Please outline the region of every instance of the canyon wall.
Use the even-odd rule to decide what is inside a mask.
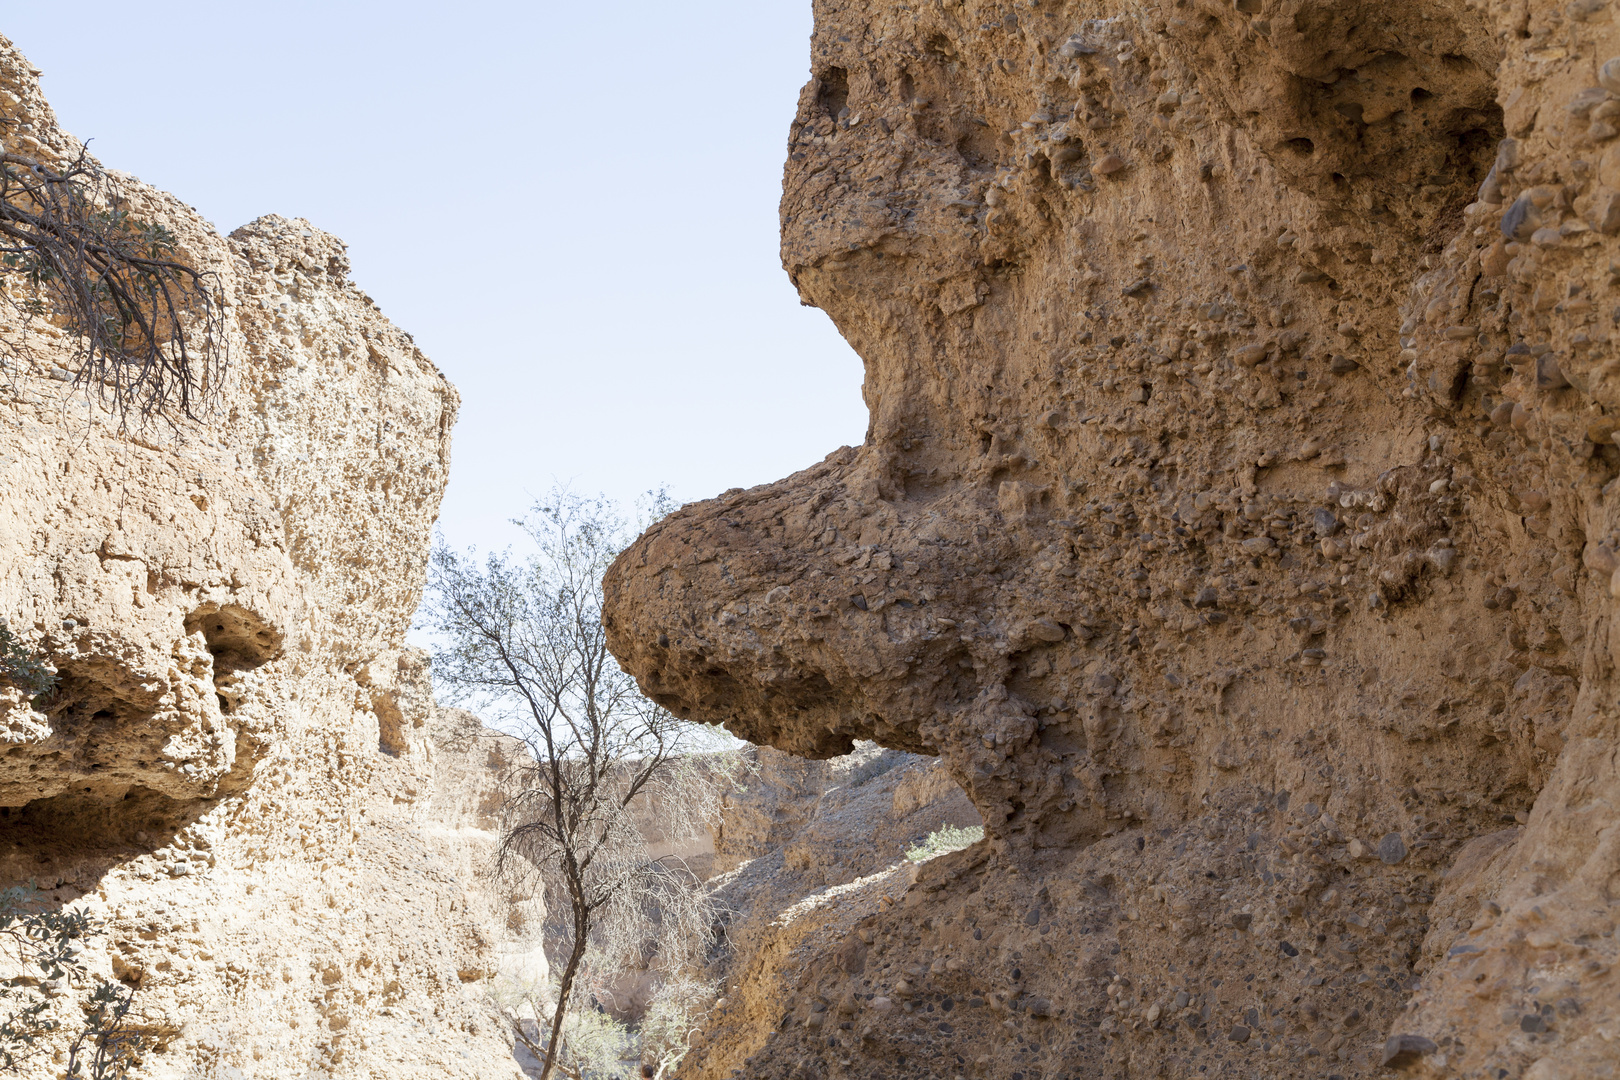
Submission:
[[[760,747],[753,770],[727,795],[715,846],[718,875],[710,885],[723,930],[711,973],[722,993],[682,1066],[683,1076],[726,1076],[764,1046],[809,963],[844,944],[856,922],[902,897],[918,869],[904,858],[906,851],[945,826],[978,826],[978,814],[938,761],[865,744],[830,761],[810,761]]]
[[[427,358],[348,279],[344,244],[307,222],[266,216],[224,237],[178,199],[122,176],[127,210],[174,233],[181,257],[220,276],[230,357],[228,375],[198,419],[124,423],[75,380],[73,342],[47,320],[0,316],[5,359],[0,398],[0,610],[14,633],[57,670],[58,688],[43,698],[0,684],[0,887],[28,887],[30,904],[79,908],[101,925],[87,953],[94,968],[136,990],[136,1024],[157,1044],[140,1068],[151,1077],[517,1076],[508,1035],[483,1002],[503,935],[472,850],[493,841],[487,809],[435,789],[449,768],[461,790],[494,789],[487,748],[456,742],[454,717],[435,710],[422,659],[403,645],[422,588],[429,533],[445,485],[457,394]],[[69,160],[81,147],[58,127],[27,60],[0,38],[0,113],[6,150],[51,162]],[[52,1008],[75,1026],[79,995],[56,991]]]
[[[608,575],[612,648],[660,704],[794,754],[825,759],[862,740],[939,758],[985,820],[987,841],[924,865],[904,897],[876,898],[806,946],[777,1000],[759,1001],[736,1075],[753,1077],[1356,1076],[1606,1077],[1620,1071],[1613,939],[1620,898],[1620,787],[1612,588],[1620,592],[1620,366],[1614,349],[1620,260],[1620,22],[1608,0],[1330,0],[816,0],[811,75],[791,127],[782,208],[784,266],[804,301],[826,311],[866,362],[867,439],[786,480],[687,507],[649,530]]]

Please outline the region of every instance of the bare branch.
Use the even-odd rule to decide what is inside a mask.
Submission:
[[[568,1066],[567,1019],[626,971],[651,965],[671,979],[700,963],[710,945],[713,914],[701,883],[680,861],[650,857],[642,826],[656,818],[665,836],[683,839],[705,833],[716,817],[688,813],[689,806],[718,811],[718,798],[686,790],[715,783],[717,770],[688,767],[694,752],[717,745],[701,726],[684,723],[643,697],[609,652],[602,622],[601,575],[631,538],[626,524],[609,503],[558,491],[519,522],[534,543],[535,555],[521,560],[506,554],[478,560],[436,546],[430,568],[430,595],[423,620],[441,644],[434,654],[435,676],[453,696],[476,705],[496,725],[523,739],[534,757],[514,770],[498,858],[505,874],[542,881],[551,905],[547,944],[561,970],[549,1038],[544,1041],[542,1078]]]
[[[59,169],[20,154],[0,151],[0,297],[26,318],[47,318],[65,327],[78,342],[74,385],[91,388],[121,416],[165,414],[171,408],[190,418],[199,404],[218,390],[228,357],[223,301],[217,274],[196,269],[176,255],[176,239],[166,228],[133,217],[115,181],[82,149],[77,158]]]

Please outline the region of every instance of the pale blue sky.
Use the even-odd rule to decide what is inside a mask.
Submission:
[[[776,211],[788,126],[808,70],[809,0],[623,0],[619,3],[221,2],[91,0],[11,9],[0,27],[38,66],[59,118],[106,162],[180,195],[225,232],[265,212],[304,217],[348,241],[356,280],[435,360],[464,394],[442,524],[452,545],[502,546],[514,538],[502,524],[558,478],[623,499],[663,482],[683,501],[781,477],[864,435],[860,362],[820,311],[802,308],[778,261]]]

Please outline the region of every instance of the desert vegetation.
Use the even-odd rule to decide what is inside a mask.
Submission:
[[[0,1076],[21,1076],[43,1056],[57,1062],[62,1080],[122,1080],[137,1066],[150,1038],[131,1018],[136,991],[91,972],[85,960],[85,944],[99,929],[83,912],[45,909],[32,904],[34,889],[16,888],[0,892]]]
[[[634,1053],[658,1076],[680,1061],[691,1024],[715,993],[702,979],[716,916],[711,898],[698,877],[677,857],[649,853],[649,830],[672,842],[703,836],[719,816],[721,791],[743,762],[707,729],[679,720],[643,696],[607,650],[601,615],[602,575],[633,534],[614,504],[558,489],[519,522],[533,547],[529,554],[460,555],[439,543],[432,556],[426,626],[436,637],[435,672],[442,689],[475,707],[493,726],[521,738],[529,751],[510,771],[503,809],[498,871],[516,895],[543,894],[547,910],[546,941],[557,971],[546,985],[505,980],[496,997],[516,1036],[541,1064],[542,1080],[558,1072],[575,1080],[612,1074],[626,1055]],[[608,1014],[614,983],[639,971],[653,974],[659,985],[638,1031],[630,1032]]]
[[[66,330],[75,344],[75,370],[62,369],[79,385],[92,389],[121,416],[174,412],[189,416],[218,384],[228,355],[218,274],[194,266],[181,252],[172,230],[134,214],[117,182],[83,149],[66,164],[52,164],[0,147],[0,297],[22,317],[22,327],[41,319]]]

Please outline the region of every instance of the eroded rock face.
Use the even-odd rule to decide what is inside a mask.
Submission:
[[[818,2],[812,72],[791,131],[782,213],[784,264],[806,301],[827,310],[867,363],[868,440],[788,480],[687,508],[650,530],[609,574],[613,647],[651,695],[675,711],[804,756],[834,756],[859,739],[941,757],[986,820],[989,848],[936,861],[915,903],[871,915],[872,956],[853,974],[830,952],[805,969],[796,1011],[744,1075],[1199,1075],[1225,1065],[1255,1076],[1372,1075],[1385,1061],[1414,1075],[1600,1075],[1614,1064],[1613,933],[1620,894],[1610,578],[1616,568],[1613,307],[1620,179],[1620,30],[1608,4],[1173,0],[1084,4],[946,1],[909,5]],[[844,1003],[847,1027],[804,1026],[814,1004]]]
[[[45,696],[0,681],[0,887],[32,887],[31,903],[82,907],[105,931],[88,943],[93,966],[137,989],[136,1018],[160,1043],[142,1067],[149,1076],[517,1076],[509,1040],[481,998],[500,961],[499,907],[467,869],[492,842],[491,829],[454,800],[435,799],[435,770],[454,756],[419,658],[403,642],[421,590],[429,531],[445,484],[457,394],[427,358],[349,280],[342,242],[305,222],[266,216],[224,238],[175,198],[127,178],[129,209],[175,233],[183,257],[220,275],[232,362],[228,380],[198,419],[122,427],[93,396],[71,386],[73,348],[55,327],[0,309],[6,364],[0,395],[0,612],[27,646],[56,669],[59,685]],[[0,108],[7,150],[55,161],[79,146],[58,128],[27,61],[0,38]],[[69,1033],[83,1020],[76,993],[52,999]],[[459,774],[489,771],[475,753]]]
[[[725,931],[711,974],[726,990],[682,1069],[687,1076],[725,1076],[762,1048],[795,994],[806,962],[834,951],[843,966],[865,963],[866,943],[854,935],[855,926],[888,897],[902,896],[917,869],[903,854],[943,826],[967,827],[979,824],[978,815],[937,761],[863,744],[849,755],[828,761],[808,761],[762,747],[744,784],[728,794],[716,839],[718,876],[710,883]],[[830,1014],[805,1001],[814,1029],[836,1030]]]

